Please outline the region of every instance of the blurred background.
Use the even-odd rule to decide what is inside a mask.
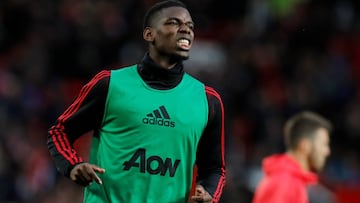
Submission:
[[[185,0],[196,24],[196,40],[193,47],[190,60],[186,61],[186,68],[188,72],[216,89],[222,96],[226,113],[226,144],[227,182],[221,203],[250,203],[255,188],[261,176],[261,158],[272,153],[283,152],[282,125],[288,117],[301,110],[313,110],[329,118],[335,126],[331,142],[332,152],[325,169],[320,175],[321,184],[309,190],[312,203],[355,203],[360,201],[360,21],[359,12],[360,0],[249,0],[245,1],[221,0]],[[117,68],[139,62],[147,49],[142,38],[142,19],[146,9],[156,1],[152,0],[0,0],[0,202],[49,203],[82,202],[82,189],[58,174],[48,153],[46,144],[47,130],[71,102],[86,82],[100,70]],[[77,148],[86,159],[90,133],[76,143]]]

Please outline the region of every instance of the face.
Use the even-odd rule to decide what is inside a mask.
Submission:
[[[144,31],[144,38],[151,43],[150,48],[150,54],[153,58],[155,60],[162,57],[171,58],[182,59],[186,59],[189,57],[189,53],[194,37],[194,24],[190,15],[187,9],[180,7],[170,7],[161,10],[155,17],[152,24],[152,28],[146,28]]]
[[[323,168],[325,164],[327,158],[330,154],[330,138],[328,130],[324,128],[319,128],[315,133],[313,141],[312,140],[312,145],[310,153],[309,160],[310,169],[315,172],[320,172]]]

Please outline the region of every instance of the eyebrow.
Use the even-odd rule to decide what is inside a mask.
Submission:
[[[165,21],[174,20],[175,20],[179,22],[183,22],[182,21],[180,18],[174,17],[170,17]],[[185,24],[192,24],[190,25],[195,26],[195,24],[192,20],[190,21],[185,22]]]

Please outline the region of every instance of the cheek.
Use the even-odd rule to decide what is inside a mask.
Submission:
[[[324,153],[322,149],[317,146],[314,146],[312,149],[311,153],[310,157],[311,156],[313,161],[318,161],[322,159],[323,156],[324,158]]]
[[[320,147],[315,150],[317,151],[314,151],[314,155],[313,155],[315,159],[316,160],[321,163],[325,162],[325,161],[329,154],[329,151],[327,147],[323,146]]]
[[[327,145],[325,151],[325,152],[328,157],[331,153],[330,147],[331,146]]]
[[[318,147],[318,153],[322,156],[327,157],[330,153],[330,149],[328,145],[323,144],[319,146]]]
[[[323,154],[319,151],[313,150],[310,156],[311,157],[310,160],[311,164],[313,168],[317,169],[322,166],[325,160],[325,158]]]
[[[171,30],[167,30],[165,31],[161,30],[157,32],[157,38],[160,39],[165,40],[169,40],[175,37],[176,33],[176,31],[169,29]]]
[[[159,47],[167,49],[165,48],[170,47],[174,44],[173,40],[173,36],[169,34],[161,34],[157,35],[157,37],[155,41],[156,41],[156,45]]]

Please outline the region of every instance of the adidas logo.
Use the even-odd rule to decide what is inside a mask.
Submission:
[[[170,117],[165,107],[165,106],[162,105],[151,113],[147,114],[146,117],[143,118],[142,121],[145,124],[156,125],[170,127],[175,127],[175,122],[171,121],[170,118]]]

